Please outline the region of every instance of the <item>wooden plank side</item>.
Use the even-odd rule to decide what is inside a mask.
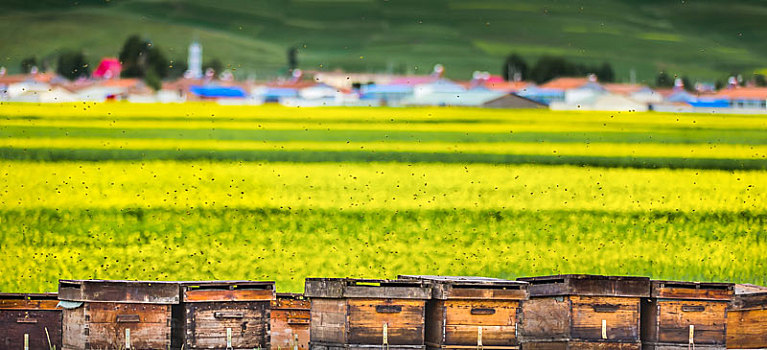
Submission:
[[[307,350],[310,337],[310,328],[309,323],[310,321],[309,310],[271,309],[270,347],[275,350],[280,349],[288,350],[292,349]],[[300,318],[304,321],[300,322],[291,321]]]
[[[204,302],[186,304],[186,349],[203,349],[226,348],[228,334],[226,329],[231,329],[232,347],[237,348],[269,348],[269,329],[270,321],[268,301],[251,301],[247,302]]]
[[[527,290],[522,288],[506,289],[474,288],[448,288],[441,293],[440,292],[440,297],[446,299],[473,299],[486,300],[490,299],[501,300],[524,300],[528,298],[528,294]]]
[[[311,342],[339,343],[341,344],[346,343],[346,319],[347,311],[346,300],[342,299],[313,299],[311,304],[310,319],[310,336]]]
[[[694,344],[725,344],[726,332],[726,303],[720,302],[667,300],[658,300],[659,312],[658,320],[659,326],[658,342],[666,343],[689,344],[690,325],[694,326]]]
[[[657,299],[649,298],[642,298],[641,303],[641,319],[640,317],[641,325],[640,329],[642,342],[658,342],[658,308]]]
[[[59,280],[59,299],[73,301],[88,301],[134,303],[163,304],[175,304],[179,302],[180,296],[180,288],[178,282],[132,281],[77,280]]]
[[[200,302],[223,301],[270,301],[275,299],[275,295],[273,290],[259,289],[246,289],[224,290],[193,289],[193,290],[184,290],[184,302]]]
[[[479,327],[482,327],[481,339],[482,346],[505,346],[512,347],[518,344],[515,325],[503,326],[488,326],[466,325],[447,325],[445,328],[445,344],[448,346],[460,345],[477,347],[479,342]]]
[[[88,322],[99,323],[133,322],[137,318],[139,323],[150,323],[165,324],[169,318],[169,306],[156,304],[132,304],[110,303],[87,303],[83,306],[87,309]]]
[[[713,300],[728,301],[732,299],[733,295],[733,290],[720,288],[719,289],[695,288],[666,287],[664,288],[657,288],[653,289],[652,296],[657,298],[672,299],[701,300]]]
[[[444,343],[444,336],[445,306],[445,301],[443,300],[432,299],[432,300],[427,301],[425,319],[426,324],[425,327],[425,341],[428,343],[443,345]]]
[[[569,338],[569,332],[571,323],[570,304],[569,298],[537,298],[528,300],[522,302],[522,314],[519,332],[520,338],[524,341],[557,340],[565,340]]]
[[[446,310],[446,324],[451,325],[473,325],[496,326],[512,326],[516,324],[517,311],[519,307],[519,301],[467,300],[449,300],[445,302]]]
[[[573,339],[593,341],[607,341],[640,342],[640,316],[639,312],[640,298],[610,297],[572,296],[572,318],[573,316],[571,335]]]
[[[642,349],[642,343],[629,343],[607,342],[577,342],[536,342],[524,343],[522,347],[523,350],[638,350]]]
[[[0,310],[0,348],[5,349],[24,349],[24,339],[25,333],[28,337],[29,345],[30,349],[48,349],[54,346],[59,350],[62,346],[62,318],[61,311],[51,310]]]
[[[59,301],[55,299],[51,300],[18,299],[0,299],[0,310],[60,310],[62,309],[57,307]]]
[[[767,309],[759,310],[728,311],[727,326],[726,334],[727,338],[726,343],[728,348],[737,349],[760,349],[767,348]]]
[[[84,307],[81,307],[73,309],[66,309],[62,310],[62,348],[66,350],[80,350],[85,349],[86,339],[86,335],[85,331],[86,327],[85,317],[86,311]]]
[[[399,345],[424,345],[425,309],[425,301],[410,299],[350,299],[348,303],[349,307],[349,338],[348,342],[352,344],[382,344],[384,323],[387,325],[388,344]]]
[[[168,349],[171,344],[171,336],[169,327],[162,327],[157,324],[151,323],[89,323],[87,340],[85,346],[79,349],[125,349],[126,339],[126,329],[130,329],[130,349],[143,350]]]

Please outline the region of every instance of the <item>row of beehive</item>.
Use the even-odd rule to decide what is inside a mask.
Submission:
[[[308,342],[309,328],[309,302],[297,294],[275,294],[274,282],[240,281],[199,281],[177,282],[75,280],[61,280],[58,294],[0,294],[0,349],[176,349],[244,349],[267,348],[272,344],[276,348],[298,348],[300,344]]]
[[[516,349],[600,349],[767,348],[767,290],[739,286],[734,301],[732,284],[652,281],[646,278],[581,275],[556,276],[525,278],[516,281],[471,277],[402,276],[397,280],[330,279],[306,279],[306,300],[296,295],[275,296],[273,282],[233,281],[209,282],[61,281],[57,300],[55,294],[35,295],[5,294],[0,304],[0,320],[1,349],[22,349],[25,341],[32,350],[54,346],[58,349],[201,349],[308,348],[323,350],[382,348],[387,349]]]

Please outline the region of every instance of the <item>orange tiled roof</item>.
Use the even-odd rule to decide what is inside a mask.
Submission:
[[[754,99],[767,100],[767,87],[738,87],[734,88],[721,90],[713,96],[720,98],[737,99]]]
[[[502,82],[487,82],[483,85],[488,89],[492,90],[511,91],[518,91],[523,90],[527,88],[533,84],[525,81],[512,81],[510,82],[504,81]]]
[[[626,95],[634,93],[646,88],[646,85],[635,84],[613,83],[606,83],[601,85],[609,92],[616,94],[621,94]]]
[[[589,78],[583,77],[584,78],[570,77],[559,77],[551,80],[542,85],[541,84],[541,88],[550,89],[566,90],[580,87],[590,82]]]

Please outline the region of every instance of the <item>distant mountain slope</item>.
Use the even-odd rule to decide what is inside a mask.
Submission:
[[[284,69],[286,48],[298,45],[300,66],[305,69],[363,71],[428,72],[435,63],[445,64],[447,76],[467,79],[473,70],[487,70],[499,74],[503,57],[511,52],[520,53],[530,61],[543,54],[561,55],[586,63],[612,62],[619,80],[628,79],[630,69],[635,69],[640,80],[652,80],[659,69],[697,79],[723,78],[731,72],[749,73],[767,68],[767,1],[675,1],[585,0],[581,1],[433,0],[123,0],[38,1],[5,0],[0,3],[0,63],[12,72],[19,70],[19,62],[25,57],[51,58],[61,49],[84,49],[93,65],[103,56],[116,56],[126,36],[136,33],[150,39],[171,58],[185,59],[188,42],[197,39],[203,44],[205,59],[216,57],[237,69],[236,74],[267,78]]]

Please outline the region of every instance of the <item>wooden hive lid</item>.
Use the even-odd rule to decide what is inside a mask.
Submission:
[[[236,280],[228,281],[183,281],[179,282],[181,289],[182,297],[184,302],[253,301],[270,301],[276,299],[275,284],[273,281],[258,281]]]
[[[729,309],[735,311],[756,310],[767,309],[767,287],[748,284],[739,284],[735,286],[735,294],[730,304]]]
[[[0,293],[0,310],[8,310],[12,309],[19,310],[53,310],[57,309],[58,300],[57,293]]]
[[[635,297],[648,297],[650,293],[650,280],[648,277],[626,276],[612,276],[577,274],[568,274],[564,275],[557,275],[519,278],[518,280],[530,283],[529,290],[531,297],[570,296],[568,295],[589,296]]]
[[[305,285],[305,296],[312,298],[377,298],[410,299],[429,299],[431,296],[431,285],[425,281],[411,280],[358,279],[350,278],[307,278]]]
[[[733,284],[729,283],[699,282],[677,281],[653,280],[651,283],[651,297],[655,298],[664,299],[697,300],[728,301],[732,299],[733,293]]]
[[[138,281],[116,280],[59,280],[59,300],[67,301],[88,302],[107,302],[130,303],[163,304],[175,304],[179,303],[179,286],[178,282],[159,281]]]
[[[444,276],[422,275],[401,275],[397,278],[404,280],[416,280],[425,281],[433,284],[432,289],[432,298],[443,300],[450,299],[473,299],[482,300],[486,299],[501,300],[527,300],[529,295],[528,290],[529,283],[521,281],[507,280],[495,278],[468,276]]]
[[[58,300],[58,294],[55,292],[48,292],[46,293],[0,293],[0,300],[5,299],[13,299],[34,300]]]

